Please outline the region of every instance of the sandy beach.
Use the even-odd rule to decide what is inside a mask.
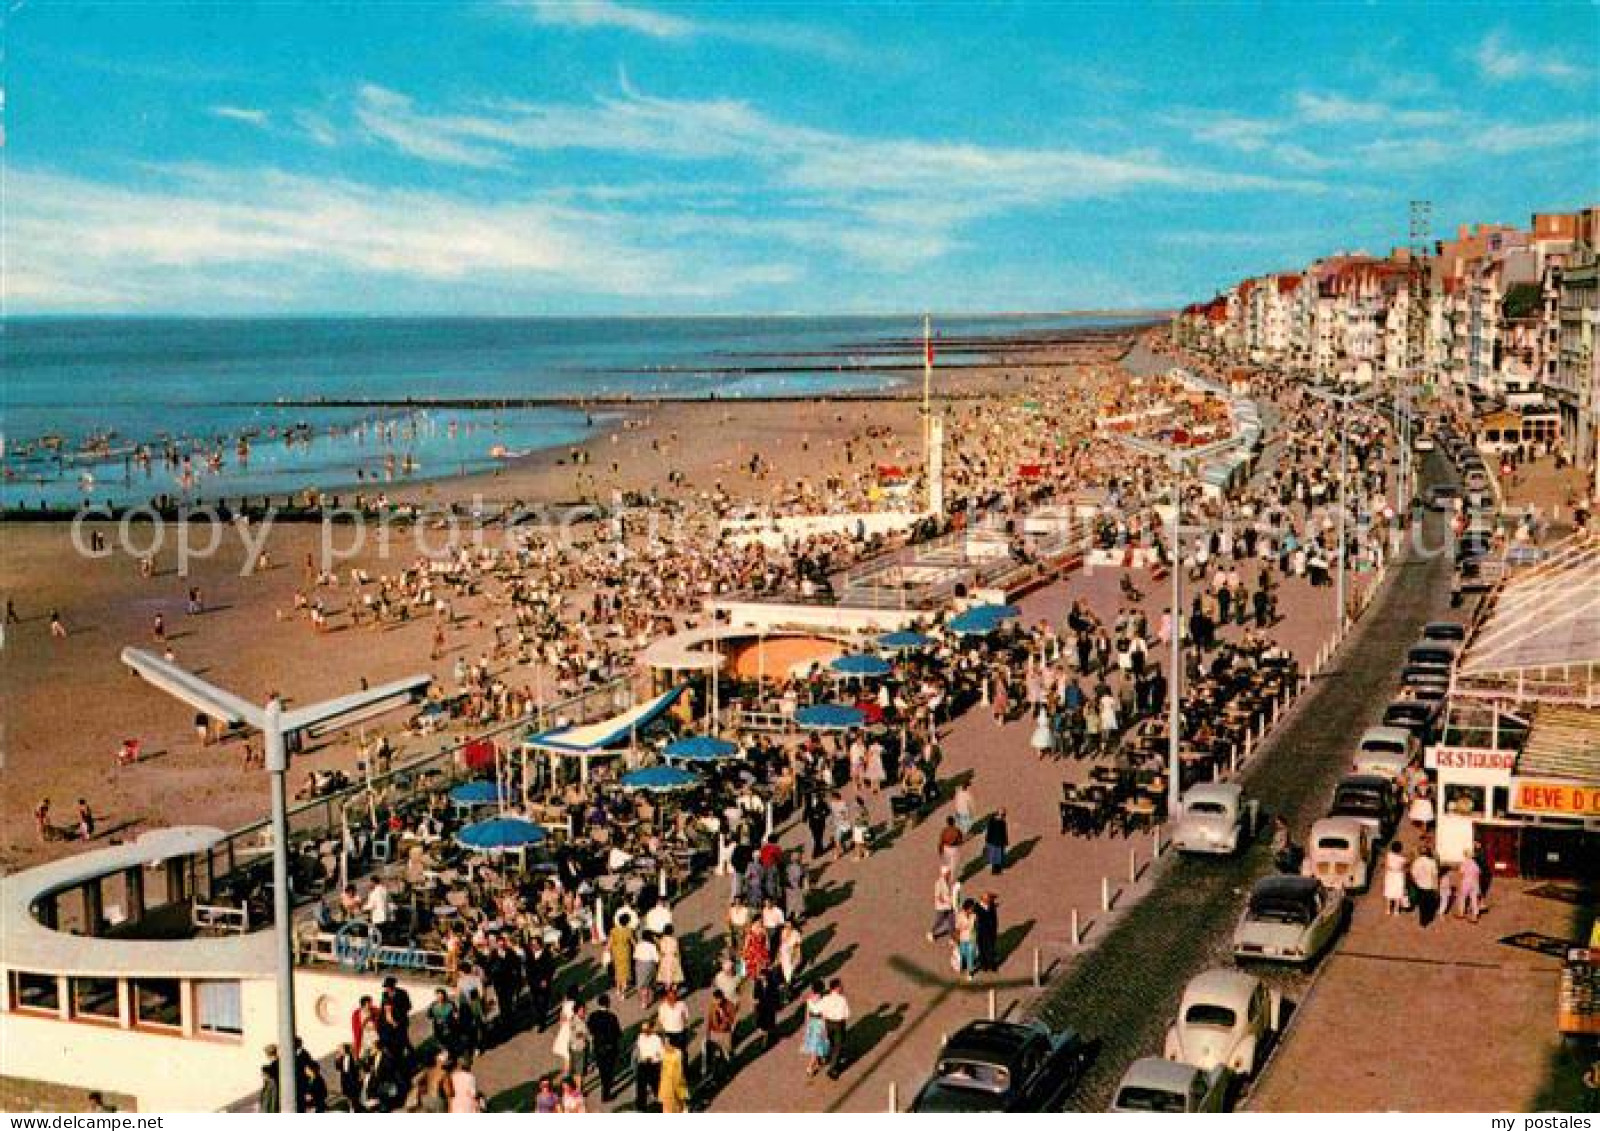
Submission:
[[[457,604],[444,655],[431,660],[431,627],[424,621],[354,628],[337,615],[349,599],[349,588],[323,591],[332,617],[328,630],[314,633],[293,610],[295,590],[307,588],[306,559],[321,552],[321,526],[279,523],[266,536],[271,568],[240,576],[247,552],[235,531],[223,531],[216,553],[193,562],[189,577],[179,576],[172,541],[155,554],[153,577],[142,577],[137,560],[117,550],[117,527],[101,526],[114,552],[98,560],[80,556],[65,523],[10,523],[0,533],[0,591],[14,602],[21,622],[7,626],[0,671],[6,789],[0,803],[0,867],[12,869],[80,849],[73,841],[40,842],[30,814],[48,796],[56,825],[67,825],[79,797],[94,807],[102,839],[189,820],[231,827],[261,818],[268,806],[266,775],[244,766],[242,740],[203,747],[187,710],[133,678],[117,659],[122,647],[137,645],[162,650],[152,635],[156,616],[164,617],[166,642],[180,662],[222,685],[260,700],[276,689],[289,701],[425,671],[444,679],[458,659],[484,655],[493,632],[482,601]],[[390,496],[445,505],[479,499],[559,504],[584,496],[608,501],[614,489],[678,498],[722,490],[735,499],[759,505],[780,485],[850,475],[873,463],[920,464],[918,388],[907,385],[903,401],[684,402],[639,408],[585,443],[586,463],[574,466],[570,449],[537,453],[489,474],[418,484]],[[1115,359],[1125,343],[1097,344],[1027,361],[939,376],[938,391],[1004,399],[1071,382],[1079,370],[1059,366],[1063,359]],[[363,733],[349,733],[318,742],[296,760],[295,779],[312,769],[353,768]],[[342,561],[339,568],[391,574],[418,556],[408,543],[383,556],[375,543]],[[141,742],[141,763],[119,768],[115,753],[126,737]],[[189,588],[199,588],[206,611],[196,617],[185,613]],[[59,610],[68,636],[52,640],[48,618]],[[343,553],[351,533],[335,529],[333,545]],[[506,536],[498,527],[484,534],[488,546]],[[977,402],[953,405],[956,422]],[[191,541],[204,545],[211,532],[199,529]],[[752,474],[750,456],[760,453],[761,468]]]

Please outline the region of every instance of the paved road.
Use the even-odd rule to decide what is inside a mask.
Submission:
[[[1034,1013],[1054,1026],[1069,1026],[1103,1042],[1098,1058],[1070,1103],[1073,1110],[1104,1111],[1125,1068],[1140,1055],[1160,1055],[1165,1028],[1173,1017],[1182,988],[1192,976],[1212,966],[1228,964],[1230,939],[1245,895],[1254,881],[1272,870],[1270,849],[1264,840],[1234,859],[1185,859],[1174,861],[1092,952],[1074,964],[1040,1000]],[[1324,810],[1333,786],[1347,767],[1356,735],[1377,721],[1394,688],[1405,653],[1448,597],[1449,558],[1439,556],[1391,565],[1394,576],[1334,664],[1327,669],[1244,774],[1245,786],[1269,813],[1286,815],[1298,841]],[[1293,1001],[1306,978],[1287,972],[1270,977]],[[1425,520],[1429,544],[1439,544],[1444,517],[1429,513]],[[1434,453],[1427,466],[1430,484],[1446,475],[1443,461]]]

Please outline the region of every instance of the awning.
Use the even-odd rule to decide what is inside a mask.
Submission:
[[[526,745],[553,753],[573,755],[590,754],[626,740],[669,710],[686,688],[680,686],[605,721],[577,726],[555,728],[530,737],[524,741]]]

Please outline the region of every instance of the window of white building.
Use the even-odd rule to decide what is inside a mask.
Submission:
[[[243,1034],[241,988],[239,981],[199,981],[194,983],[194,993],[196,1013],[196,1029],[202,1033],[215,1036],[239,1037]]]

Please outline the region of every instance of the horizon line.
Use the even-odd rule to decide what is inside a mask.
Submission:
[[[33,319],[176,320],[284,320],[297,319],[394,320],[409,319],[511,321],[601,319],[643,321],[647,320],[782,319],[854,318],[929,318],[1131,317],[1159,318],[1177,313],[1179,306],[1020,310],[946,310],[822,311],[662,313],[625,312],[617,313],[588,312],[519,314],[421,311],[411,312],[339,311],[273,312],[101,311],[45,310],[0,313],[0,321]]]

